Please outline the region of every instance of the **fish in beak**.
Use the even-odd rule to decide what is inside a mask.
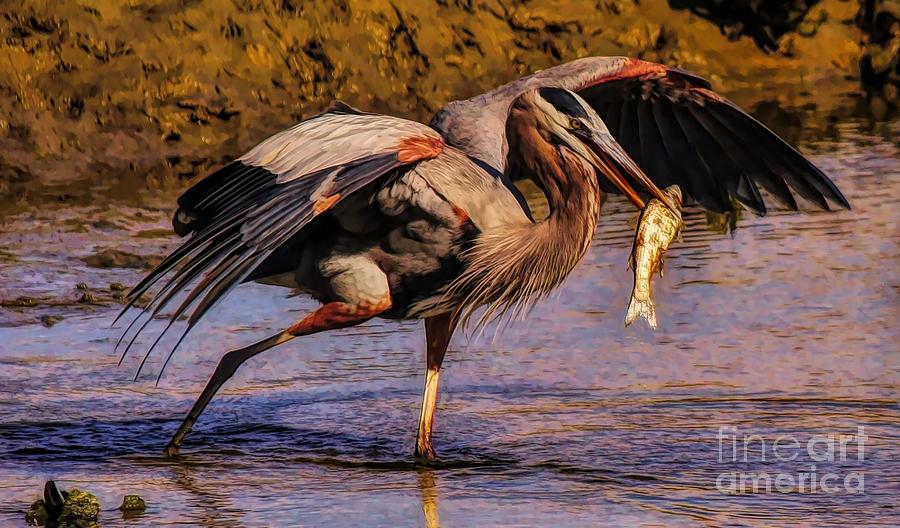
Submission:
[[[680,210],[670,197],[659,188],[637,165],[618,143],[610,133],[584,130],[583,133],[577,134],[586,146],[590,154],[589,159],[596,169],[606,177],[639,208],[643,210],[646,204],[637,191],[622,174],[619,170],[620,166],[651,195],[658,199],[673,211],[680,214]]]

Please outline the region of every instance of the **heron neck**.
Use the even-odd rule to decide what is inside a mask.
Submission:
[[[555,229],[568,231],[575,227],[583,228],[585,223],[590,224],[591,237],[602,202],[602,197],[594,170],[579,156],[566,149],[558,147],[545,139],[529,119],[517,118],[513,114],[507,125],[507,136],[509,143],[509,158],[507,166],[519,172],[519,176],[530,178],[543,192],[547,200],[550,212],[548,217],[544,222],[553,225]]]
[[[523,237],[530,237],[533,242],[522,246],[536,256],[542,256],[533,260],[538,263],[539,271],[547,276],[556,276],[554,286],[561,283],[587,251],[593,238],[603,200],[593,169],[572,153],[562,153],[554,147],[554,153],[544,153],[531,159],[532,173],[528,174],[543,191],[548,202],[549,214],[546,219],[532,226],[529,233],[519,233]],[[548,156],[556,156],[556,160]]]
[[[587,251],[593,236],[602,203],[602,197],[593,171],[573,155],[564,154],[551,145],[541,151],[531,150],[531,145],[546,143],[542,139],[540,143],[518,144],[511,142],[510,151],[523,153],[510,161],[540,186],[546,195],[550,208],[550,215],[542,222],[503,224],[482,232],[467,255],[465,272],[450,287],[451,293],[462,295],[461,310],[465,321],[479,305],[490,305],[479,320],[481,324],[510,312],[515,316],[526,313],[535,301],[560,285]]]

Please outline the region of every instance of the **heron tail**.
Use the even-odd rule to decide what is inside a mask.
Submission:
[[[639,300],[633,296],[632,297],[626,313],[625,320],[625,327],[629,326],[639,316],[644,318],[652,329],[657,329],[657,323],[655,313],[655,308],[652,299]]]

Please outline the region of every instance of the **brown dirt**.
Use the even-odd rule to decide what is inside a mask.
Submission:
[[[33,0],[0,2],[0,150],[0,190],[4,205],[48,193],[65,201],[89,188],[106,199],[139,194],[145,190],[201,175],[275,131],[318,111],[335,97],[365,109],[424,119],[449,100],[467,97],[537,69],[587,55],[625,54],[685,67],[709,78],[718,88],[742,104],[757,100],[761,93],[787,106],[816,102],[836,106],[844,94],[855,91],[860,34],[853,22],[859,7],[853,0],[822,0],[799,21],[802,31],[782,34],[776,52],[763,52],[751,36],[740,36],[686,10],[671,8],[665,0],[535,1],[508,0],[368,1],[303,2],[296,0],[113,0],[77,1]]]

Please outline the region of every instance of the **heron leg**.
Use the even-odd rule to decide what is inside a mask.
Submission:
[[[262,352],[299,336],[356,325],[365,321],[383,312],[391,307],[391,299],[388,295],[382,301],[371,303],[357,303],[333,302],[324,305],[287,329],[261,341],[242,348],[230,351],[224,355],[200,396],[183,421],[178,430],[166,447],[164,452],[167,457],[176,455],[183,440],[216,393],[244,362]]]
[[[436,455],[432,445],[432,431],[436,406],[441,365],[451,337],[456,325],[456,318],[450,313],[445,313],[437,316],[426,318],[425,322],[427,365],[422,407],[419,422],[415,453],[415,458],[427,460],[434,460]]]

